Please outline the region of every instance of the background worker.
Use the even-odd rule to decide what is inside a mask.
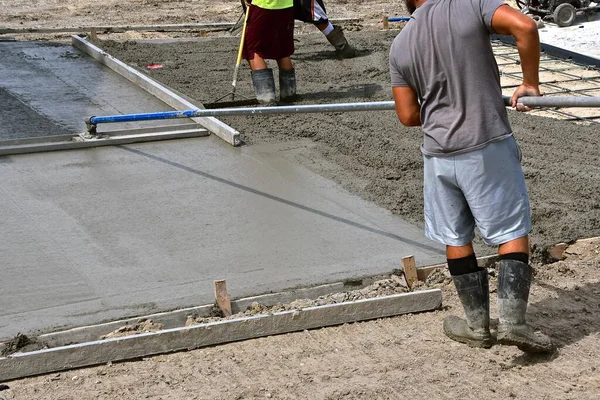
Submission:
[[[293,101],[296,96],[296,80],[294,66],[290,58],[294,51],[294,15],[293,0],[248,0],[249,6],[249,11],[246,29],[246,35],[243,48],[243,58],[249,62],[251,70],[253,84],[258,101],[265,104],[274,103],[276,98],[276,91],[273,70],[268,67],[265,60],[269,59],[276,60],[279,68],[280,100],[284,102]]]
[[[356,51],[349,43],[346,38],[342,29],[338,26],[332,25],[327,14],[323,0],[293,0],[294,10],[294,19],[315,25],[325,36],[330,43],[335,48],[338,55],[344,58],[351,58],[356,55]],[[246,0],[240,0],[245,12],[246,10]]]
[[[528,111],[517,99],[524,96],[539,96],[539,71],[540,42],[535,22],[498,0],[405,0],[412,17],[394,41],[390,53],[390,71],[397,114],[403,125],[422,126],[424,141],[422,148],[424,164],[424,207],[426,236],[445,244],[449,269],[466,315],[466,320],[453,316],[444,319],[444,332],[452,339],[472,346],[488,348],[492,345],[489,319],[489,295],[487,270],[478,267],[472,244],[475,225],[479,228],[483,240],[489,245],[497,246],[500,260],[497,291],[499,323],[497,337],[498,343],[517,346],[525,352],[547,352],[553,350],[551,340],[528,325],[525,318],[532,275],[529,259],[530,206],[521,164],[521,153],[510,126],[502,97],[498,67],[492,49],[489,36],[492,32],[515,36],[524,79],[512,97],[512,104],[518,111]]]
[[[345,58],[351,58],[356,55],[356,51],[348,42],[342,29],[338,26],[333,26],[329,20],[323,0],[294,0],[294,7],[295,19],[308,23],[314,24],[325,36],[332,46],[336,49],[336,53]]]

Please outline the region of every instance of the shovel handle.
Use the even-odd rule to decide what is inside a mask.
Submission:
[[[244,22],[238,52],[236,63],[236,67],[234,71],[233,83],[232,84],[234,88],[236,87],[238,74],[240,65],[241,65],[244,45],[245,41],[247,22],[250,11],[250,7],[247,7],[246,10]]]

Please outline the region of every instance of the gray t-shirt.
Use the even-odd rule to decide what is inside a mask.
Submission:
[[[504,4],[501,0],[428,0],[413,13],[411,19],[395,39],[391,47],[389,64],[392,86],[408,86],[415,90],[421,105],[421,117],[424,140],[422,151],[425,155],[440,156],[462,153],[480,148],[493,141],[504,139],[512,134],[505,106],[503,101],[498,68],[492,49],[489,36],[493,31],[491,24],[493,13]]]

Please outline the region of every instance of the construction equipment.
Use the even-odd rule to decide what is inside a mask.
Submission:
[[[98,124],[108,123],[129,122],[183,118],[209,117],[222,116],[290,114],[307,113],[342,112],[395,110],[395,103],[391,101],[382,101],[380,102],[338,103],[330,104],[296,105],[288,106],[235,108],[189,110],[107,116],[92,116],[85,120],[89,134],[96,134]],[[553,97],[532,96],[519,98],[517,102],[528,107],[576,107],[593,108],[600,107],[600,96],[594,97],[557,96]],[[503,95],[504,105],[511,105],[510,98]]]
[[[590,18],[594,16],[596,12],[600,9],[600,5],[590,6],[593,2],[590,0],[517,0],[517,5],[523,13],[534,15],[543,18],[552,17],[554,21],[558,26],[563,27],[571,26],[575,20],[577,12],[584,12]]]

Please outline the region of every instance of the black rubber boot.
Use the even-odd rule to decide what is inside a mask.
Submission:
[[[444,319],[444,331],[447,336],[452,339],[459,342],[464,343],[472,347],[490,348],[492,345],[492,340],[490,332],[489,301],[489,288],[488,275],[486,269],[481,271],[460,275],[452,276],[453,281],[465,312],[466,320],[460,318],[455,316],[450,316]]]
[[[283,102],[291,102],[295,101],[297,97],[296,92],[296,80],[295,69],[288,70],[284,70],[280,69],[279,72],[280,96],[280,100]]]
[[[535,353],[542,353],[554,351],[555,347],[549,337],[535,330],[526,323],[526,313],[529,293],[532,280],[532,269],[528,264],[516,260],[506,259],[499,261],[498,296],[499,323],[498,328],[498,342],[505,345],[514,345],[524,352]]]
[[[272,69],[269,68],[265,69],[252,71],[251,75],[253,84],[255,91],[256,97],[259,102],[263,104],[275,104],[276,94],[274,77]]]
[[[326,37],[332,46],[333,45],[335,47],[337,54],[344,58],[352,58],[356,56],[356,52],[354,48],[350,45],[345,37],[344,33],[339,26],[334,26],[333,31],[329,33]]]

